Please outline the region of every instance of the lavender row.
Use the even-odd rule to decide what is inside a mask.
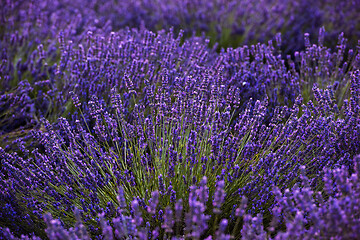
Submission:
[[[301,2],[306,8],[293,8],[294,1],[267,1],[252,3],[233,1],[195,2],[171,1],[165,2],[117,1],[116,6],[100,1],[61,1],[50,4],[46,1],[7,1],[1,12],[0,41],[1,46],[0,85],[0,160],[0,237],[11,238],[10,230],[17,236],[32,233],[42,238],[60,239],[95,238],[164,238],[225,239],[242,237],[246,239],[331,238],[354,238],[358,236],[358,160],[360,136],[360,53],[354,43],[358,37],[356,6],[350,1],[335,5],[332,1],[322,1],[312,4]],[[217,46],[210,48],[206,36],[196,37],[201,30],[224,46],[231,45],[230,38],[242,43],[265,42],[217,51]],[[321,27],[318,35],[313,33],[325,22],[332,26],[328,33]],[[164,29],[155,33],[146,29]],[[247,19],[236,22],[240,15]]]
[[[287,53],[304,48],[303,34],[307,32],[315,36],[319,28],[323,26],[329,31],[326,37],[333,47],[337,44],[334,40],[342,31],[350,39],[353,47],[356,43],[360,36],[359,19],[358,13],[360,9],[357,1],[344,1],[340,3],[334,0],[313,1],[290,1],[266,0],[257,2],[245,0],[240,1],[234,0],[227,1],[219,0],[207,1],[203,0],[193,1],[166,0],[156,1],[138,0],[126,1],[122,0],[116,1],[93,0],[89,1],[80,0],[70,1],[65,0],[55,1],[44,0],[40,1],[17,1],[7,0],[3,7],[1,20],[4,27],[1,33],[8,32],[15,33],[15,31],[33,34],[34,39],[44,40],[48,38],[53,39],[60,29],[65,29],[66,37],[70,37],[74,42],[89,30],[95,32],[110,33],[110,31],[117,31],[126,27],[137,28],[143,26],[153,31],[173,28],[177,31],[184,29],[187,36],[196,33],[204,32],[211,38],[212,42],[217,42],[224,47],[265,42],[275,37],[276,33],[281,32],[284,36],[284,48]]]

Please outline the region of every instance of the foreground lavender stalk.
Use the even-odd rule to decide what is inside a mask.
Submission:
[[[326,169],[327,174],[331,175],[331,178],[324,177],[325,184],[333,185],[335,191],[331,190],[324,193],[319,192],[315,194],[311,188],[309,180],[305,175],[305,167],[301,167],[302,174],[300,175],[301,183],[294,186],[290,192],[287,188],[283,195],[279,188],[274,187],[275,199],[273,223],[272,226],[278,226],[282,225],[274,239],[312,239],[315,237],[331,239],[355,239],[360,236],[359,228],[360,226],[360,217],[357,210],[360,203],[359,197],[360,187],[359,181],[360,173],[360,158],[358,155],[354,160],[354,167],[351,174],[343,168],[337,168],[333,170]],[[123,212],[118,210],[119,217],[113,219],[113,227],[107,224],[103,218],[104,214],[100,214],[100,225],[102,229],[102,238],[108,240],[115,239],[113,234],[114,232],[117,240],[121,236],[130,239],[149,239],[147,234],[140,221],[137,213],[132,217],[122,216]],[[46,231],[48,238],[52,240],[61,239],[89,239],[89,236],[79,218],[74,228],[67,230],[63,228],[58,220],[52,218],[49,213],[44,216],[47,227]],[[270,234],[265,232],[263,226],[262,217],[260,213],[256,217],[246,214],[243,219],[244,223],[240,234],[232,237],[244,239],[271,239]],[[207,239],[231,239],[230,235],[225,233],[228,223],[228,219],[222,219],[219,224],[218,230],[214,236],[208,236],[200,229],[187,230],[190,235],[195,239],[201,236]],[[174,222],[168,223],[169,219],[174,217],[172,211],[168,209],[166,215],[166,223],[161,227],[166,230],[166,234],[173,233]],[[20,238],[13,236],[8,229],[1,229],[0,233],[8,239],[41,239],[34,236],[30,237],[23,236]],[[192,212],[190,207],[187,219],[197,219],[197,224],[205,224],[208,220],[197,218],[197,212]],[[138,200],[133,200],[131,204],[133,209],[138,209]],[[136,229],[130,228],[125,222],[131,222],[136,223]],[[189,204],[192,205],[192,200],[201,201],[201,197],[195,197],[189,200]],[[153,240],[159,233],[159,228],[152,232]],[[182,237],[176,237],[172,234],[172,239],[185,239]],[[75,208],[75,214],[79,217],[79,210]],[[201,187],[196,190],[203,191]],[[329,199],[324,202],[324,197]],[[194,190],[198,187],[192,186]],[[204,185],[207,180],[203,180]]]

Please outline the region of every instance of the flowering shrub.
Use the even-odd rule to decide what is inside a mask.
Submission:
[[[112,1],[72,1],[7,1],[1,11],[0,40],[1,47],[0,80],[0,238],[11,239],[287,239],[355,239],[359,237],[360,111],[360,60],[359,45],[354,45],[359,35],[357,6],[350,1],[337,4],[330,0],[310,4],[305,1]],[[310,40],[317,35],[318,41]]]
[[[359,109],[359,71],[352,75],[350,104],[345,104],[342,113],[334,107],[334,100],[328,99],[318,88],[314,88],[318,104],[302,105],[303,113],[298,116],[302,98],[298,96],[292,109],[277,107],[268,125],[265,118],[268,101],[256,101],[254,105],[249,102],[245,110],[238,115],[230,105],[222,108],[216,93],[206,100],[205,84],[209,76],[205,73],[204,82],[192,91],[184,92],[176,88],[174,99],[170,96],[167,72],[162,73],[161,83],[155,94],[149,88],[145,95],[146,102],[133,104],[131,112],[125,110],[121,95],[112,90],[112,113],[106,110],[102,102],[94,96],[88,104],[93,125],[91,132],[85,118],[76,121],[73,129],[66,119],[60,118],[56,127],[44,120],[45,132],[33,131],[34,138],[44,150],[36,149],[30,153],[26,149],[21,153],[27,160],[16,153],[10,154],[2,151],[2,186],[4,215],[15,220],[17,226],[21,218],[33,224],[41,219],[44,212],[50,212],[67,224],[75,221],[70,213],[73,206],[78,207],[92,233],[96,235],[96,228],[89,227],[96,223],[97,213],[102,212],[108,218],[116,215],[116,189],[123,188],[125,203],[136,199],[142,211],[146,210],[150,215],[143,215],[144,221],[149,222],[151,231],[162,226],[162,215],[180,199],[191,199],[191,184],[199,184],[209,189],[204,199],[204,211],[210,197],[215,215],[207,214],[216,226],[221,208],[225,212],[221,215],[229,217],[243,195],[249,200],[248,209],[250,214],[260,213],[269,215],[273,197],[272,186],[291,187],[297,180],[299,167],[303,165],[312,166],[307,174],[312,181],[313,187],[321,188],[321,180],[324,168],[338,166],[351,167],[351,157],[359,151],[359,133],[351,129],[358,129]],[[196,230],[199,238],[206,231],[204,226]],[[79,108],[80,103],[76,94],[72,93],[75,105]],[[138,95],[133,87],[129,84],[129,95]],[[155,197],[159,209],[152,206]],[[184,211],[191,209],[191,205],[184,205]],[[158,195],[149,197],[154,189]],[[192,217],[185,215],[184,222]],[[209,227],[210,234],[217,232]],[[204,177],[209,181],[201,183]]]

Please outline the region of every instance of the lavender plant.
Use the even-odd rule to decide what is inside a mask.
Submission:
[[[59,119],[58,126],[52,126],[47,120],[42,121],[47,132],[34,132],[35,139],[44,147],[43,151],[35,149],[27,161],[15,154],[8,154],[2,150],[3,166],[3,192],[12,192],[12,197],[3,203],[11,205],[10,199],[31,218],[41,219],[43,212],[50,211],[57,218],[68,224],[74,223],[74,216],[70,213],[73,205],[84,211],[84,221],[91,226],[96,223],[96,215],[101,211],[109,218],[115,215],[116,191],[121,185],[127,203],[134,199],[153,216],[143,215],[143,219],[149,222],[152,229],[160,228],[167,207],[173,207],[177,199],[189,199],[189,205],[184,205],[185,210],[191,208],[191,184],[198,184],[210,190],[202,199],[213,198],[213,201],[204,201],[202,209],[212,202],[214,214],[210,219],[214,227],[218,224],[217,214],[222,207],[222,216],[229,217],[233,208],[239,204],[240,196],[246,196],[249,200],[248,210],[250,214],[261,213],[267,222],[270,217],[270,209],[273,200],[272,185],[280,187],[291,187],[297,182],[299,166],[306,165],[312,170],[307,173],[312,180],[313,187],[321,188],[322,169],[339,165],[351,167],[350,160],[358,151],[359,134],[350,130],[359,127],[357,123],[359,105],[358,92],[359,73],[352,75],[351,102],[344,110],[344,119],[333,108],[333,102],[318,101],[317,105],[310,104],[302,105],[304,113],[298,118],[300,104],[302,99],[298,97],[293,108],[278,108],[269,125],[266,124],[267,100],[257,101],[253,106],[250,102],[246,109],[237,117],[229,106],[222,110],[219,107],[219,100],[215,98],[206,103],[204,94],[184,94],[178,89],[174,89],[178,94],[173,102],[168,92],[168,75],[163,73],[162,83],[155,96],[150,92],[147,98],[149,102],[148,115],[145,111],[147,103],[135,104],[132,112],[127,114],[122,101],[122,96],[113,91],[112,100],[113,114],[107,112],[101,102],[95,97],[89,102],[90,114],[93,120],[93,130],[88,129],[86,118],[76,121],[76,126],[73,130],[66,119]],[[76,106],[80,108],[77,96],[72,94]],[[136,91],[129,85],[129,94],[136,95]],[[152,206],[152,201],[156,201],[160,209]],[[203,226],[200,231],[198,238],[206,231]],[[200,182],[206,176],[207,186]],[[209,234],[215,233],[215,229],[209,228]],[[155,190],[156,195],[150,197],[149,193]],[[185,224],[190,217],[185,215]],[[96,229],[91,229],[92,233],[96,235]],[[324,95],[317,93],[322,100]]]

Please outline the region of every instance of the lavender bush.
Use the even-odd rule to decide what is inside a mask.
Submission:
[[[254,105],[250,102],[242,113],[237,115],[230,105],[222,109],[214,93],[207,103],[202,83],[197,94],[183,92],[179,89],[173,89],[177,94],[173,101],[168,91],[168,75],[164,73],[159,88],[155,95],[149,90],[147,98],[148,102],[135,104],[131,112],[127,112],[121,97],[114,88],[111,98],[113,113],[106,111],[102,103],[94,96],[88,104],[93,123],[92,131],[88,128],[86,119],[76,120],[73,129],[65,118],[60,118],[56,127],[43,120],[46,132],[33,132],[34,137],[44,150],[35,149],[31,154],[25,148],[22,153],[27,160],[15,153],[11,154],[2,151],[2,186],[4,215],[9,216],[8,208],[14,209],[12,219],[23,219],[33,224],[41,219],[44,212],[50,211],[68,225],[75,220],[69,213],[74,205],[83,212],[85,222],[89,224],[92,234],[98,234],[91,226],[96,223],[97,214],[102,211],[108,219],[115,216],[116,189],[123,188],[125,203],[136,199],[140,207],[149,213],[142,218],[149,222],[151,231],[162,226],[164,214],[180,199],[191,199],[191,184],[198,184],[210,190],[203,197],[202,213],[209,204],[214,216],[206,212],[204,221],[210,220],[213,226],[218,225],[217,213],[228,218],[240,202],[241,196],[246,196],[249,201],[248,210],[250,214],[261,213],[268,222],[273,199],[272,185],[282,188],[293,186],[297,181],[299,167],[304,164],[311,167],[307,173],[313,187],[321,189],[321,180],[324,168],[340,166],[351,168],[351,159],[359,150],[357,143],[360,137],[357,131],[359,115],[359,71],[352,74],[350,104],[345,104],[343,110],[336,109],[334,101],[326,101],[326,94],[314,88],[318,104],[301,105],[302,97],[298,96],[292,109],[277,107],[268,125],[265,119],[268,101],[256,101]],[[199,226],[196,232],[200,238],[207,228]],[[78,97],[72,92],[75,105],[80,108]],[[129,84],[129,95],[137,95],[136,91]],[[190,203],[182,207],[187,211],[192,207]],[[191,215],[185,215],[184,221],[185,225]],[[214,234],[216,229],[208,228],[209,233]],[[300,105],[304,112],[298,116]],[[207,184],[201,182],[205,175]],[[159,207],[152,206],[154,200]],[[149,195],[154,189],[156,195]]]
[[[5,1],[1,10],[0,27],[0,238],[9,239],[298,239],[355,239],[359,237],[360,111],[360,66],[358,13],[358,5],[350,0],[337,5],[330,0],[311,3],[304,1],[95,1]]]

